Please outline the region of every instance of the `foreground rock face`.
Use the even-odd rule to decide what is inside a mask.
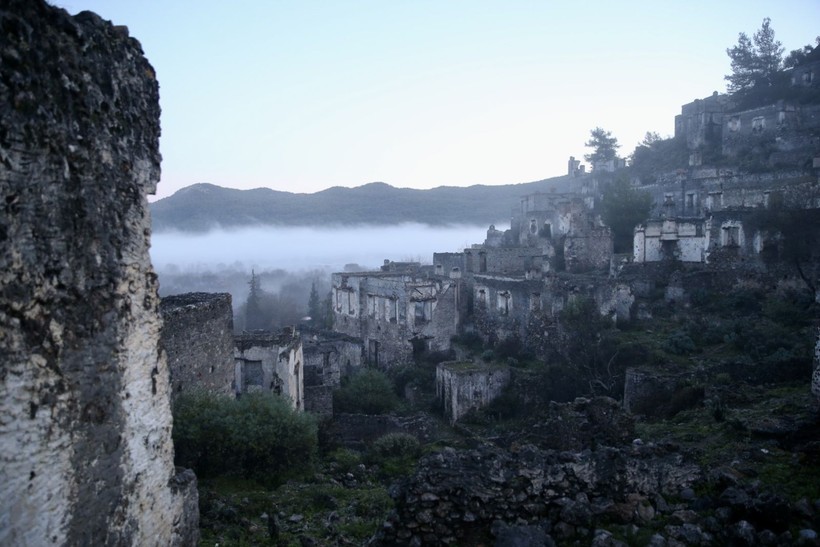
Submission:
[[[88,11],[73,17],[38,0],[6,0],[0,8],[0,242],[0,485],[0,545],[158,545],[191,544],[197,542],[196,482],[191,473],[174,473],[167,365],[158,350],[159,326],[157,286],[148,255],[150,228],[146,198],[160,177],[158,84],[137,40]]]

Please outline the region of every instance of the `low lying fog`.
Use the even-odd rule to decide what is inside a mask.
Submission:
[[[370,269],[376,269],[387,259],[398,261],[412,260],[431,264],[433,252],[456,252],[485,239],[487,226],[457,226],[435,227],[417,224],[406,224],[395,226],[371,226],[312,228],[308,227],[286,228],[271,227],[213,231],[203,234],[191,234],[179,232],[154,233],[152,237],[151,257],[158,274],[219,270],[225,268],[281,269],[291,271],[315,269],[343,271],[344,265],[354,263]]]

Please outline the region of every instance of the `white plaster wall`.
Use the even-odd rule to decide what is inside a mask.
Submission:
[[[683,237],[678,240],[678,248],[680,252],[679,259],[684,262],[702,262],[704,255],[704,238],[700,237]]]

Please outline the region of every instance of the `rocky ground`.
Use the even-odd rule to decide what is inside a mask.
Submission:
[[[810,409],[807,385],[791,385],[746,387],[708,396],[722,398],[718,413],[710,399],[669,419],[654,421],[629,416],[616,401],[604,397],[553,405],[516,423],[471,423],[443,433],[449,437],[427,447],[419,461],[375,460],[355,451],[340,449],[326,455],[315,476],[303,482],[292,482],[273,490],[224,481],[202,484],[203,544],[312,545],[585,545],[608,546],[633,545],[673,546],[704,545],[820,545],[820,456],[817,417]]]

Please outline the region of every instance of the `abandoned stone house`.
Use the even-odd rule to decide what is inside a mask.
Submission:
[[[436,373],[436,384],[437,396],[442,405],[445,417],[453,424],[470,411],[484,407],[502,394],[510,381],[510,367],[496,365],[492,366],[481,363],[453,361],[437,364]]]
[[[234,384],[237,394],[256,392],[269,392],[287,397],[295,409],[300,410],[304,409],[304,394],[303,349],[300,335],[295,329],[287,327],[278,334],[267,331],[255,331],[234,336],[235,379]]]
[[[333,326],[335,331],[361,340],[366,362],[371,366],[383,368],[394,364],[410,362],[414,354],[423,351],[442,351],[450,349],[450,339],[457,333],[460,320],[459,309],[460,277],[456,275],[438,275],[430,268],[422,268],[417,263],[399,264],[388,262],[381,272],[333,273],[332,278]]]
[[[747,109],[738,109],[730,96],[714,92],[711,96],[682,105],[681,114],[675,117],[675,138],[684,139],[690,152],[690,167],[703,165],[705,152],[716,151],[728,158],[736,158],[751,146],[765,144],[770,155],[769,162],[787,168],[801,168],[812,167],[814,158],[820,156],[820,105],[815,101],[779,100],[769,104]],[[820,85],[817,74],[820,63],[820,48],[816,48],[811,54],[787,74],[793,90],[799,93],[813,93]]]

